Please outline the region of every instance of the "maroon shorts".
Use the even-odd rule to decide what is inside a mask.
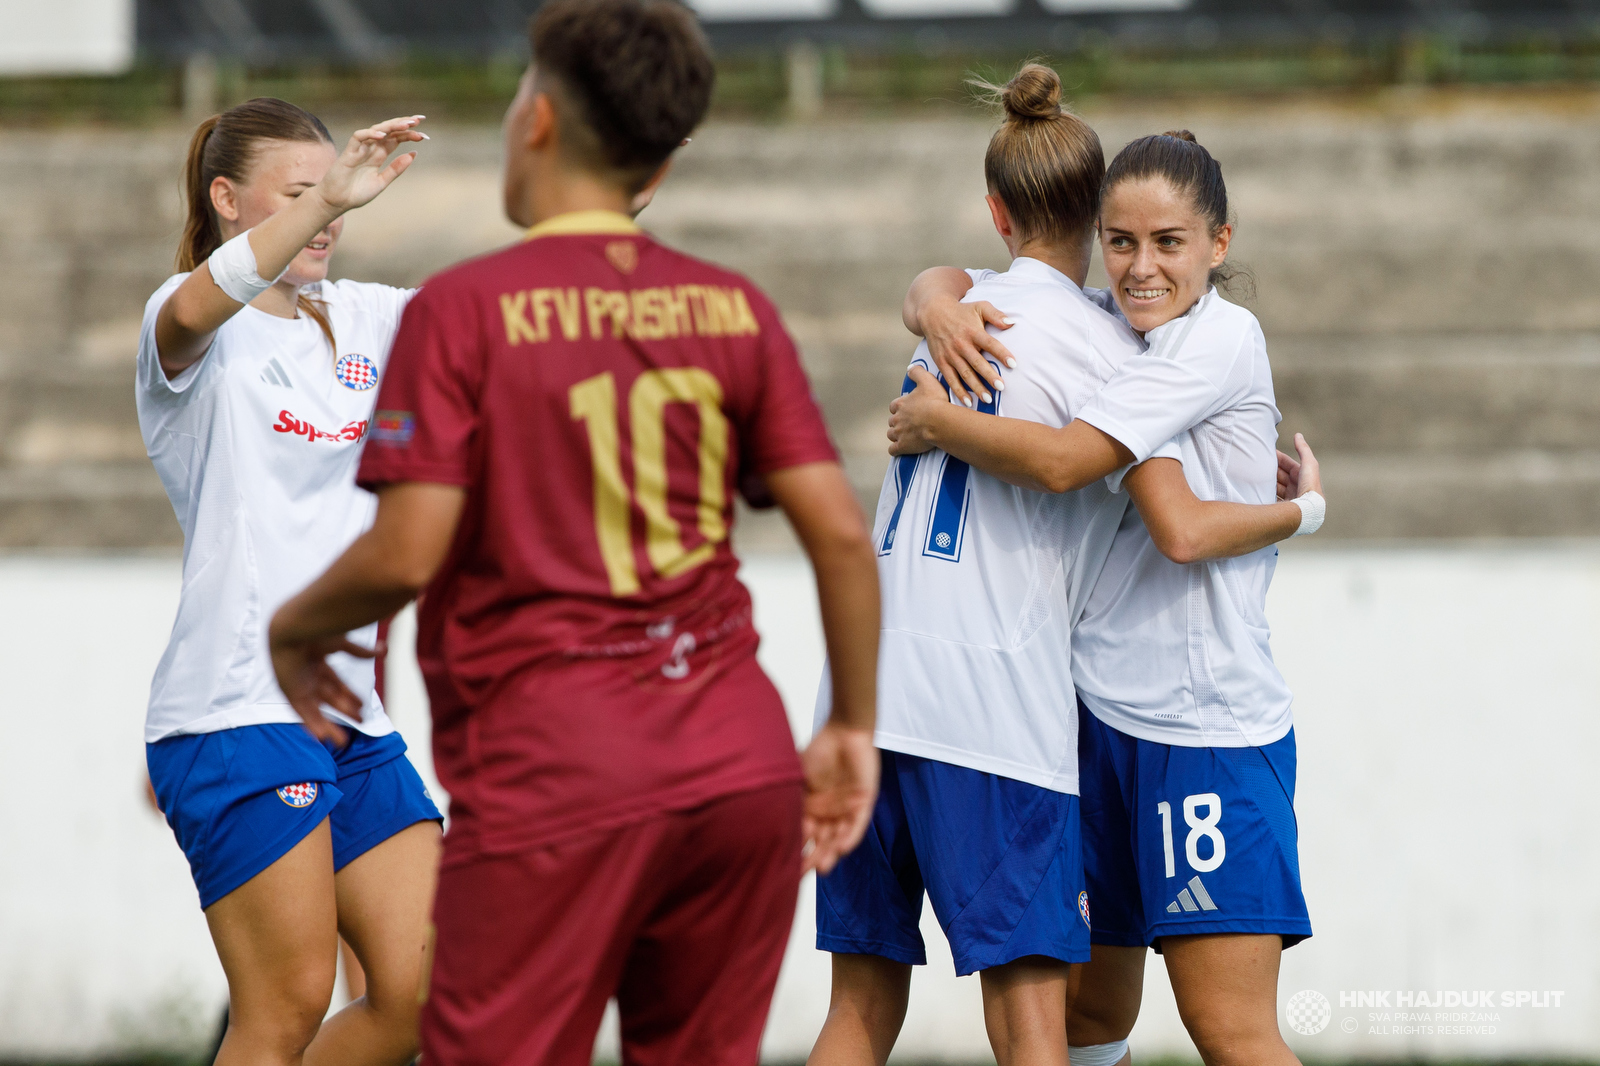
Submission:
[[[616,829],[507,854],[478,856],[442,867],[434,911],[438,942],[422,1025],[423,1061],[429,1066],[589,1066],[604,1008],[614,995],[620,1007],[623,1060],[633,1066],[753,1066],[793,919],[801,870],[801,785],[784,784],[722,798],[692,810],[660,814]]]

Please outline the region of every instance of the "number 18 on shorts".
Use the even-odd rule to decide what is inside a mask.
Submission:
[[[1296,824],[1292,804],[1295,773],[1294,734],[1262,747],[1215,748],[1168,745],[1135,738],[1103,724],[1084,708],[1080,713],[1080,773],[1086,879],[1094,916],[1092,942],[1120,946],[1157,945],[1161,936],[1216,933],[1278,934],[1287,948],[1312,934],[1299,876]]]

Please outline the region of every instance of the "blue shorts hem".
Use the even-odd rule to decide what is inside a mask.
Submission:
[[[1023,958],[1050,958],[1068,965],[1090,962],[1090,948],[1086,945],[1082,947],[1054,948],[1046,950],[1037,947],[1009,952],[1001,952],[991,959],[980,960],[967,956],[955,957],[956,976],[961,977],[1005,965]]]
[[[442,823],[442,816],[437,813],[430,816],[411,812],[406,812],[385,822],[356,841],[347,843],[334,853],[334,869],[336,873],[362,855],[413,825],[429,821]]]
[[[817,949],[835,954],[860,954],[877,956],[908,965],[918,966],[927,964],[925,951],[914,951],[901,946],[873,940],[846,938],[819,933],[816,942]]]
[[[202,912],[269,868],[307,837],[328,818],[341,797],[337,788],[327,783],[319,783],[318,794],[307,817],[291,824],[289,831],[275,841],[252,854],[249,863],[196,883]]]
[[[1303,920],[1286,919],[1282,920],[1256,919],[1252,920],[1232,920],[1186,923],[1157,923],[1150,931],[1150,945],[1160,952],[1159,939],[1164,936],[1221,934],[1226,933],[1243,933],[1281,936],[1284,950],[1312,936],[1311,924]]]

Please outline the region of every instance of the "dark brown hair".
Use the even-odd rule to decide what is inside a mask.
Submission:
[[[220,223],[211,202],[210,187],[218,176],[239,184],[246,181],[262,141],[319,142],[334,144],[326,126],[315,116],[290,103],[274,98],[255,98],[201,122],[192,137],[185,166],[186,222],[177,255],[177,269],[181,272],[193,271],[222,244]],[[301,292],[297,309],[317,323],[336,352],[336,342],[324,304]]]
[[[968,80],[1004,109],[1005,123],[992,137],[985,156],[985,175],[989,191],[1005,204],[1021,241],[1042,237],[1063,240],[1087,234],[1098,217],[1105,162],[1100,140],[1092,128],[1061,105],[1062,87],[1058,73],[1043,64],[1027,63],[1002,87],[976,79]]]
[[[548,0],[531,21],[530,40],[536,75],[569,121],[563,127],[564,143],[584,166],[614,176],[633,193],[640,188],[702,120],[709,106],[715,73],[707,42],[693,13],[678,0]]]
[[[1179,192],[1190,197],[1196,211],[1206,222],[1213,237],[1230,221],[1226,187],[1219,163],[1189,130],[1174,130],[1158,135],[1147,136],[1129,143],[1116,155],[1106,173],[1102,197],[1121,182],[1159,177],[1166,180]],[[1248,271],[1225,262],[1211,271],[1211,282],[1226,289],[1237,288],[1253,296],[1253,279]]]

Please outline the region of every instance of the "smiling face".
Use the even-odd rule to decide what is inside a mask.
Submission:
[[[1117,303],[1132,326],[1142,334],[1186,313],[1210,287],[1210,271],[1225,261],[1231,236],[1231,225],[1223,225],[1214,233],[1190,197],[1161,176],[1120,182],[1105,193],[1101,213],[1101,243],[1103,260]]]
[[[320,141],[312,142],[271,140],[256,143],[249,174],[240,184],[220,176],[213,181],[210,192],[224,241],[256,226],[319,182],[338,156],[334,146]],[[326,279],[331,255],[342,231],[343,217],[333,222],[296,255],[282,281],[299,287]]]

